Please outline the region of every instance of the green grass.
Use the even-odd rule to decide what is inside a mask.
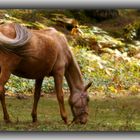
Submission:
[[[48,95],[44,95],[46,96],[41,98],[38,107],[38,123],[34,124],[32,122],[31,114],[33,99],[32,97],[27,97],[29,98],[20,100],[14,97],[6,97],[7,106],[10,116],[12,123],[8,124],[5,124],[3,120],[1,105],[0,108],[0,130],[3,131],[139,131],[140,129],[140,111],[139,107],[140,105],[140,101],[139,103],[140,97],[138,96],[129,96],[112,98],[106,97],[105,98],[96,96],[91,98],[89,106],[90,111],[89,116],[89,120],[87,124],[85,125],[74,125],[68,126],[63,123],[59,114],[59,109],[58,104],[56,100],[56,97],[45,97]],[[72,119],[71,112],[69,107],[67,103],[67,99],[65,99],[66,101],[66,106],[69,118],[68,118],[70,122]]]

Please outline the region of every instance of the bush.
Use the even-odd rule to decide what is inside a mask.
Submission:
[[[140,22],[135,22],[131,24],[125,26],[123,30],[124,30],[124,38],[129,41],[132,41],[134,39],[140,39]]]

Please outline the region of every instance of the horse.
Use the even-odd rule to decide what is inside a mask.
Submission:
[[[81,72],[77,62],[74,56],[69,47],[68,42],[64,34],[61,33],[54,28],[53,27],[49,27],[45,29],[37,30],[29,29],[26,27],[17,23],[6,23],[0,25],[0,97],[3,113],[3,118],[6,123],[10,122],[10,120],[5,101],[5,85],[9,78],[11,74],[21,77],[35,80],[34,100],[31,114],[32,118],[32,122],[38,122],[37,115],[37,108],[40,97],[42,83],[45,76],[49,77],[51,76],[54,78],[55,88],[57,98],[59,106],[61,117],[64,123],[68,124],[68,120],[66,111],[64,103],[63,82],[63,77],[65,76],[67,82],[70,90],[70,95],[68,100],[71,110],[73,117],[73,122],[81,124],[85,124],[88,120],[88,106],[89,98],[87,90],[91,85],[91,81],[85,86],[83,81]]]

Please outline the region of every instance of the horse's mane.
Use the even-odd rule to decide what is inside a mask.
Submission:
[[[24,45],[28,42],[31,37],[31,32],[29,32],[27,28],[23,26],[22,26],[19,24],[15,23],[14,26],[16,33],[16,38],[12,39],[7,37],[3,34],[0,31],[0,50],[6,52],[11,52],[15,54],[21,55],[22,50],[23,52],[25,51],[25,47]]]

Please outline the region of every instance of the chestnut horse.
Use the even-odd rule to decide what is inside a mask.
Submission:
[[[66,110],[64,104],[64,100],[62,87],[63,83],[63,77],[65,76],[70,89],[70,93],[69,102],[73,116],[74,117],[73,122],[84,124],[87,122],[88,114],[88,102],[89,98],[86,90],[90,87],[91,83],[85,86],[83,82],[80,70],[76,61],[71,52],[66,39],[64,35],[53,28],[48,28],[44,30],[30,30],[25,27],[15,23],[9,23],[0,25],[0,82],[0,98],[2,106],[4,117],[5,122],[10,122],[9,116],[7,110],[5,102],[5,90],[4,86],[8,80],[11,74],[21,77],[31,79],[35,79],[35,87],[33,108],[31,113],[33,122],[37,122],[37,107],[40,96],[41,88],[43,80],[45,76],[54,76],[55,88],[60,109],[61,116],[65,123],[67,123],[67,117]]]

